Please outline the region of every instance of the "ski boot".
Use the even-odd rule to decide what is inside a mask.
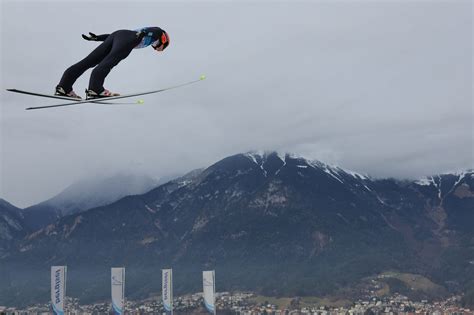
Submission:
[[[80,100],[82,99],[81,96],[77,95],[72,89],[69,93],[66,93],[64,89],[62,87],[58,86],[56,88],[55,94],[56,96],[60,96],[67,97]]]
[[[92,90],[88,89],[86,89],[86,98],[89,99],[104,98],[116,96],[120,96],[120,94],[118,93],[110,92],[109,90],[105,89],[100,93],[98,93]]]

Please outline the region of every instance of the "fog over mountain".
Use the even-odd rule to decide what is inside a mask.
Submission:
[[[142,194],[167,181],[167,178],[159,179],[155,179],[145,175],[135,175],[123,173],[104,177],[98,176],[81,180],[66,188],[60,193],[52,198],[30,207],[24,209],[25,222],[31,229],[36,230],[50,223],[63,216],[78,213],[88,209],[105,205],[114,202],[123,197],[131,195]]]

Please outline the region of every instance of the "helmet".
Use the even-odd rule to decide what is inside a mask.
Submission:
[[[152,47],[155,49],[163,45],[163,50],[168,47],[170,41],[169,39],[169,35],[163,30],[160,36],[157,40],[152,43]]]

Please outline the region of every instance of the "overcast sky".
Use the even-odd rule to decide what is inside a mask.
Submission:
[[[0,197],[22,208],[46,200],[78,180],[98,174],[111,174],[117,172],[145,173],[155,177],[184,172],[209,165],[226,156],[251,150],[276,150],[293,153],[378,177],[413,177],[474,167],[472,32],[472,1],[318,1],[310,2],[278,1],[145,2],[2,1],[1,30],[1,176]],[[87,55],[98,43],[84,41],[80,35],[87,32],[108,33],[118,29],[135,29],[144,26],[160,26],[170,34],[171,44],[161,55],[148,48],[135,50],[110,73],[104,87],[123,93],[140,92],[194,80],[206,73],[207,79],[194,85],[145,97],[143,105],[106,106],[89,104],[44,110],[24,111],[25,107],[55,104],[56,100],[39,98],[5,92],[5,88],[16,88],[52,94],[64,70]],[[89,70],[75,84],[75,90],[82,95],[89,79]]]

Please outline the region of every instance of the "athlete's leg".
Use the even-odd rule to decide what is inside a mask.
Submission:
[[[95,49],[86,57],[82,60],[75,64],[69,67],[64,73],[58,85],[58,86],[63,88],[66,93],[68,93],[73,89],[73,85],[76,80],[88,69],[93,67],[100,63],[109,53],[111,51],[114,40],[114,33],[110,34],[103,43],[102,43]]]
[[[118,31],[116,35],[113,43],[112,48],[107,56],[101,60],[99,64],[94,68],[91,74],[89,85],[89,89],[93,91],[98,94],[102,93],[104,90],[103,83],[104,85],[105,77],[108,75],[112,68],[116,66],[119,62],[127,57],[140,40],[137,36],[136,32],[123,30],[124,31]]]

